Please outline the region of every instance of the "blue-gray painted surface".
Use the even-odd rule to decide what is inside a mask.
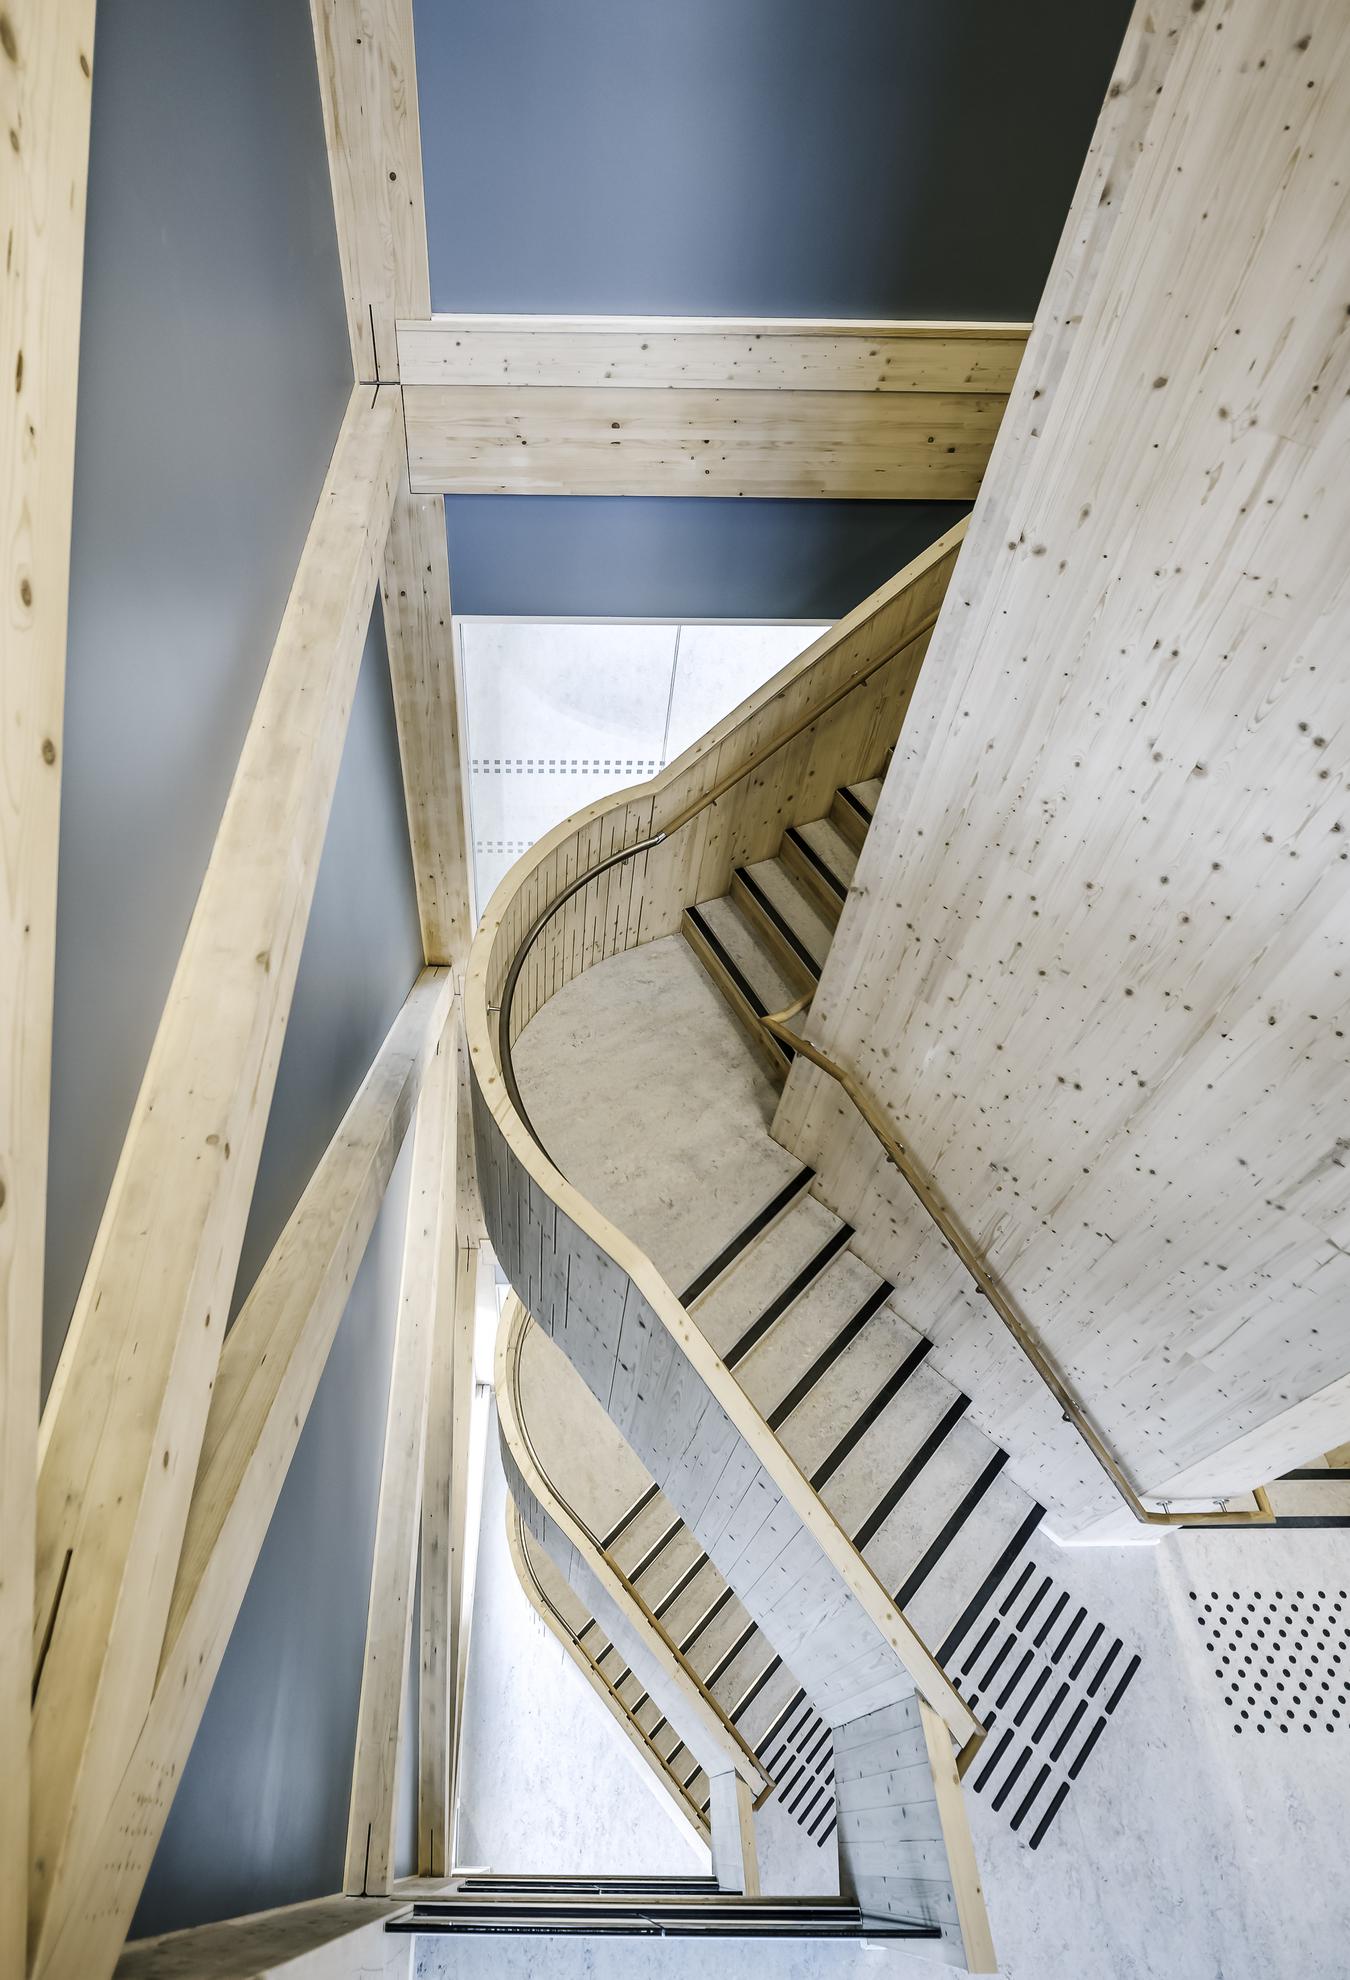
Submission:
[[[445,500],[455,611],[483,615],[837,619],[968,512],[961,504],[669,499],[450,496]]]
[[[751,0],[414,0],[433,307],[438,310],[1026,318],[1034,312],[1129,13],[1127,0]]]
[[[231,8],[184,7],[175,0],[100,0],[96,48],[76,472],[59,896],[45,1351],[48,1379],[59,1353],[144,1066],[350,389],[350,365],[307,0],[238,0]],[[402,1226],[402,1174],[375,1233],[176,1802],[136,1925],[162,1930],[336,1889],[341,1869]],[[413,979],[421,958],[383,638],[377,614],[366,647],[240,1271],[245,1288],[284,1222]]]

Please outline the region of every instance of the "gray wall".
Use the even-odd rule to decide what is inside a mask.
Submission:
[[[667,499],[450,496],[445,502],[455,608],[460,614],[762,619],[840,617],[968,512],[963,504]]]
[[[780,0],[452,0],[414,0],[433,305],[438,310],[1029,318],[1038,299],[1130,10],[1125,0]]]
[[[239,0],[227,10],[169,0],[100,0],[96,51],[77,454],[58,927],[45,1360],[48,1377],[59,1353],[151,1041],[349,390],[349,362],[307,0]],[[177,1800],[137,1923],[151,1931],[333,1889],[340,1876],[406,1180],[401,1176],[375,1234]],[[366,649],[242,1261],[241,1288],[261,1263],[414,978],[420,953],[384,647],[377,613]]]
[[[1024,318],[1034,313],[1129,12],[1129,0],[830,0],[585,0],[414,0],[433,305],[436,310]],[[962,513],[952,505],[452,498],[448,505],[453,592],[459,612],[697,617],[839,617]]]

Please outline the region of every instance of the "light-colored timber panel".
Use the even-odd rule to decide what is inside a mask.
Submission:
[[[404,395],[411,486],[420,493],[535,494],[965,501],[976,495],[1005,401],[1002,397],[965,393],[722,392],[690,389],[463,386],[407,386]]]
[[[856,1075],[938,1183],[1143,1492],[1162,1500],[1239,1494],[1343,1433],[1350,1362],[1340,1319],[1350,1294],[1343,1156],[1348,1074],[1346,774],[1350,412],[1343,246],[1350,223],[1350,15],[1330,2],[1199,12],[1178,1],[1137,11],[973,519],[968,545],[858,868],[858,887],[830,951],[809,1031]],[[938,1360],[1012,1452],[1011,1472],[1072,1522],[1088,1507],[977,1304],[951,1295],[951,1267],[867,1142],[806,1068],[794,1070],[778,1116],[778,1135],[820,1169],[828,1201],[860,1229],[859,1247],[930,1320]]]
[[[645,1687],[709,1773],[731,1769],[745,1779],[757,1795],[770,1785],[755,1755],[728,1720],[722,1708],[645,1603],[542,1468],[530,1437],[520,1391],[521,1360],[530,1334],[538,1331],[518,1297],[505,1306],[496,1344],[496,1392],[499,1427],[510,1492],[526,1524],[640,1676]],[[557,1555],[560,1544],[579,1571],[575,1581]]]
[[[463,966],[470,938],[466,818],[452,633],[449,573],[444,506],[439,497],[412,495],[405,478],[394,506],[381,581],[383,611],[425,961]]]
[[[439,314],[423,320],[401,320],[397,326],[400,375],[405,386],[509,385],[513,387],[670,387],[686,389],[1008,394],[1030,325],[926,322],[809,321],[787,318],[727,320],[713,318],[500,316]]]
[[[402,1935],[385,1933],[385,1920],[406,1907],[406,1900],[328,1897],[130,1943],[116,1965],[117,1980],[274,1980],[388,1980],[408,1972],[408,1946]]]
[[[100,1980],[111,1971],[131,1921],[180,1778],[415,1107],[423,1071],[445,1026],[452,993],[449,971],[427,971],[413,988],[236,1319],[221,1353],[153,1699],[135,1733],[134,1750],[89,1861],[88,1874],[61,1918],[52,1917],[43,1980]]]
[[[350,1804],[344,1886],[349,1895],[388,1894],[394,1874],[399,1759],[419,1549],[419,1531],[433,1337],[448,1327],[444,1307],[454,1300],[454,1288],[441,1286],[441,1270],[454,1267],[458,1080],[455,1027],[446,1024],[418,1103],[396,1332],[388,1396]]]
[[[466,1104],[458,1024],[444,1043],[453,1061],[449,1074],[454,1086],[454,1135],[443,1153],[448,1174],[438,1179],[441,1199],[436,1225],[437,1255],[431,1291],[431,1339],[428,1363],[420,1531],[417,1841],[418,1875],[434,1876],[447,1874],[453,1813],[451,1752],[453,1735],[455,1496],[457,1442],[460,1432],[455,1409],[455,1373],[461,1338],[466,1332],[472,1345],[472,1281],[465,1312],[461,1296],[458,1233],[458,1153],[463,1137],[459,1109]]]
[[[570,1658],[682,1815],[705,1845],[710,1842],[710,1829],[698,1806],[627,1705],[580,1639],[585,1624],[593,1621],[540,1544],[528,1532],[514,1502],[505,1507],[508,1546],[517,1577],[527,1600]]]
[[[3,547],[3,647],[0,654],[0,1222],[0,1782],[0,1973],[22,1973],[26,1938],[36,1452],[39,1402],[60,785],[76,404],[94,21],[94,0],[7,0],[0,43],[0,122],[8,135],[0,192],[0,232],[7,246],[0,284],[4,389],[0,394],[0,543]]]
[[[484,911],[479,927],[494,930],[486,968],[489,1003],[498,1005],[509,960],[536,915],[611,849],[674,826],[664,843],[633,860],[626,915],[610,927],[605,875],[573,896],[544,930],[517,988],[512,1010],[513,1038],[548,997],[603,955],[674,931],[686,904],[727,891],[734,865],[771,855],[787,825],[823,814],[841,780],[877,774],[904,718],[934,622],[965,536],[962,522],[861,603],[648,784],[590,806],[550,832],[507,874]],[[684,824],[675,822],[704,796],[723,793]]]
[[[430,303],[414,41],[412,0],[310,0],[341,263],[355,376],[362,381],[398,381],[397,317],[427,315]]]
[[[142,1083],[41,1429],[34,1651],[40,1670],[34,1709],[31,1913],[37,1962],[46,1957],[45,1919],[74,1900],[150,1699],[250,1200],[400,464],[396,393],[354,391],[298,568]]]

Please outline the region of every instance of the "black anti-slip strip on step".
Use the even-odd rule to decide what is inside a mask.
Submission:
[[[1020,1727],[1030,1713],[1050,1677],[1050,1669],[1046,1667],[1041,1670],[1028,1694],[1019,1707],[1014,1717],[1013,1725]]]
[[[931,1346],[927,1339],[920,1338],[899,1368],[888,1379],[812,1476],[810,1483],[818,1494],[835,1472],[884,1412],[925,1358]]]
[[[959,1395],[924,1441],[901,1473],[854,1536],[852,1543],[858,1551],[863,1551],[904,1497],[929,1461],[964,1414],[969,1405],[969,1397]]]
[[[830,1236],[817,1252],[751,1324],[722,1358],[728,1369],[733,1369],[847,1246],[854,1233],[852,1226],[843,1223]]]
[[[1104,1631],[1104,1625],[1097,1623],[1094,1627],[1081,1650],[1080,1650],[1070,1671],[1070,1677],[1076,1680],[1085,1664],[1091,1656]]]
[[[1037,1647],[1041,1647],[1051,1632],[1060,1614],[1066,1606],[1069,1599],[1067,1593],[1061,1593],[1038,1630],[1034,1640]]]
[[[849,786],[839,787],[838,795],[866,826],[870,827],[874,814]]]
[[[1048,1575],[1043,1577],[1039,1586],[1035,1591],[1017,1624],[1018,1631],[1026,1631],[1040,1603],[1053,1586],[1052,1578]]]
[[[736,1659],[748,1645],[756,1633],[758,1625],[752,1621],[717,1662],[703,1680],[705,1687],[709,1689],[724,1676]]]
[[[738,867],[735,876],[749,895],[762,916],[772,925],[781,939],[812,979],[819,979],[821,965],[767,894],[745,867]]]
[[[680,1294],[681,1303],[688,1306],[703,1294],[793,1201],[807,1190],[814,1179],[814,1171],[809,1166],[801,1169],[730,1241]]]
[[[847,896],[847,885],[830,867],[823,858],[801,834],[797,827],[789,827],[785,836],[820,876],[842,904]]]
[[[975,1792],[982,1791],[992,1777],[1003,1754],[1011,1742],[1013,1735],[1010,1728],[1003,1732],[993,1752],[989,1757],[975,1782]]]
[[[687,1589],[708,1564],[708,1556],[704,1553],[700,1553],[691,1565],[656,1606],[653,1612],[658,1619],[664,1616],[672,1605]]]
[[[764,1751],[777,1740],[790,1719],[794,1716],[805,1697],[804,1689],[799,1689],[796,1693],[781,1710],[756,1749],[756,1758],[762,1758]]]
[[[1019,1554],[1029,1541],[1044,1516],[1044,1508],[1034,1504],[1026,1517],[938,1650],[937,1660],[944,1667],[979,1616]],[[1033,1571],[1030,1563],[1019,1577],[1001,1612],[1005,1613]]]
[[[1080,1700],[1074,1710],[1051,1750],[1051,1760],[1057,1762],[1081,1720],[1087,1709],[1087,1701]]]
[[[698,1620],[689,1634],[678,1646],[682,1656],[687,1653],[733,1597],[733,1589],[728,1585]]]
[[[961,1667],[961,1675],[965,1675],[979,1659],[990,1640],[997,1631],[999,1617],[991,1619],[966,1657]]]
[[[888,1282],[882,1281],[873,1291],[807,1370],[798,1382],[767,1419],[770,1428],[776,1431],[805,1399],[833,1364],[860,1334],[868,1322],[881,1308],[895,1288]]]
[[[616,1525],[601,1541],[602,1550],[609,1551],[632,1523],[658,1495],[659,1489],[654,1483],[625,1513]]]
[[[1024,1566],[1017,1579],[1005,1596],[999,1608],[999,1615],[1005,1616],[1013,1605],[1021,1591],[1034,1572],[1034,1563],[1027,1562]]]
[[[682,1530],[683,1522],[677,1518],[628,1574],[625,1578],[635,1584],[648,1570]]]
[[[696,907],[687,907],[685,912],[701,938],[712,952],[717,962],[756,1017],[761,1018],[767,1015],[767,1007],[713,929]],[[774,1043],[789,1061],[793,1058],[792,1048],[775,1038]]]
[[[894,1598],[895,1606],[903,1611],[910,1603],[989,1489],[1007,1461],[1007,1453],[1000,1449],[994,1455],[971,1486],[901,1587]]]
[[[735,1725],[753,1703],[765,1686],[781,1667],[781,1659],[775,1654],[751,1685],[740,1701],[728,1715],[731,1723]]]

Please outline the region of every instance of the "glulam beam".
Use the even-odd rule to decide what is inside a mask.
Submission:
[[[47,1957],[49,1926],[76,1905],[95,1845],[152,1696],[229,1306],[338,768],[401,464],[397,393],[354,390],[287,603],[134,1110],[40,1431],[32,1721],[31,1949],[40,1967]]]
[[[344,1888],[351,1895],[387,1894],[393,1881],[399,1756],[404,1731],[403,1712],[417,1574],[422,1483],[433,1338],[453,1325],[454,1286],[443,1283],[454,1264],[458,1077],[455,1032],[448,1028],[441,1037],[418,1110],[398,1314],[388,1399],[348,1827]]]
[[[95,0],[8,0],[0,24],[0,121],[9,137],[0,182],[0,232],[7,246],[0,281],[4,389],[0,394],[0,539],[4,560],[3,656],[0,672],[0,1099],[0,1676],[0,1973],[22,1972],[26,1939],[31,1634],[61,760],[75,429]]]
[[[246,1592],[414,1111],[423,1079],[451,1010],[450,972],[428,969],[415,984],[232,1326],[220,1358],[154,1693],[80,1889],[61,1920],[53,1920],[42,1980],[99,1980],[111,1971],[130,1923],[229,1638]]]

